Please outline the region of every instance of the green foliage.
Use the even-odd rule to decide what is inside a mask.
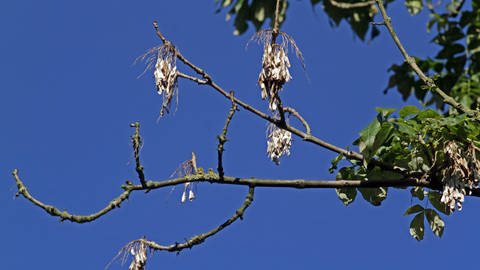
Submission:
[[[433,58],[429,57],[423,59],[415,58],[416,62],[423,71],[434,79],[436,85],[446,93],[468,108],[475,109],[480,105],[478,98],[480,91],[480,13],[478,1],[472,1],[471,10],[457,11],[458,5],[452,1],[447,4],[446,12],[440,13],[431,10],[430,20],[427,24],[427,31],[435,31],[435,35],[431,42],[439,46],[439,50]],[[422,86],[423,82],[419,79],[409,67],[406,62],[399,65],[393,64],[388,70],[392,72],[385,92],[395,87],[405,100],[414,94],[416,98],[426,106],[433,105],[440,109],[445,109],[445,102],[436,95],[427,95],[429,89]],[[416,14],[422,6],[422,1],[416,0],[406,0],[406,4],[412,14]]]
[[[409,215],[416,214],[412,220],[410,224],[410,233],[413,238],[419,241],[424,239],[424,218],[426,218],[431,230],[437,237],[441,237],[443,234],[445,226],[444,222],[436,211],[432,209],[428,208],[426,209],[420,205],[416,204],[407,209],[404,215]]]
[[[366,159],[362,162],[350,160],[351,165],[340,169],[336,179],[362,179],[366,181],[403,179],[404,175],[387,169],[382,169],[378,164],[390,164],[397,168],[402,168],[410,174],[431,181],[433,185],[441,186],[444,180],[443,170],[448,164],[444,152],[444,148],[447,143],[453,140],[464,149],[471,143],[475,145],[480,145],[480,127],[477,121],[470,118],[463,114],[455,114],[443,115],[433,109],[426,109],[422,110],[414,106],[405,106],[399,110],[398,117],[393,109],[377,108],[378,114],[368,126],[359,132],[359,137],[354,143]],[[435,235],[440,237],[443,233],[445,225],[443,221],[434,209],[425,209],[417,204],[406,210],[405,215],[416,214],[410,225],[410,233],[416,240],[422,240],[424,235],[424,217],[426,218],[431,229]],[[413,198],[423,201],[426,195],[430,204],[438,211],[446,215],[451,215],[451,209],[441,202],[442,193],[432,190],[426,191],[421,187],[413,187],[410,191]],[[387,188],[368,189],[360,188],[358,190],[364,199],[376,207],[387,197]],[[337,194],[344,204],[348,205],[354,201],[356,193],[353,189],[338,189]],[[333,163],[337,165],[342,156],[334,159]]]
[[[415,15],[419,13],[423,8],[423,1],[421,0],[405,0],[405,4],[407,8],[411,15]]]
[[[442,237],[445,225],[445,223],[444,222],[438,214],[437,212],[432,209],[426,209],[425,211],[426,217],[432,231],[437,237]]]
[[[410,229],[409,231],[411,236],[415,238],[418,242],[419,241],[423,240],[424,236],[424,211],[422,211],[416,215],[412,220],[410,224]]]
[[[248,29],[249,23],[253,24],[257,31],[261,28],[268,18],[272,26],[275,10],[275,0],[215,0],[218,6],[217,12],[228,9],[226,17],[227,21],[234,17],[234,35],[241,35]],[[374,5],[370,5],[360,8],[347,9],[337,7],[327,0],[310,0],[312,8],[320,4],[327,15],[332,26],[339,26],[343,20],[349,25],[357,37],[364,40],[370,31],[370,39],[374,38],[380,33],[376,26],[370,24],[373,20],[374,15],[378,12]],[[285,19],[289,1],[282,1],[280,21],[281,24]],[[341,3],[357,3],[362,1],[354,0],[342,0]]]
[[[270,19],[270,22],[273,27],[273,23],[275,11],[275,0],[255,0],[251,1],[245,0],[218,0],[214,1],[219,5],[217,12],[219,12],[223,9],[229,9],[226,18],[227,21],[234,17],[234,35],[242,35],[248,28],[249,22],[253,24],[257,31],[262,27],[266,19]],[[288,1],[282,1],[282,5],[280,11],[280,15],[279,22],[282,23],[285,19],[288,6]]]

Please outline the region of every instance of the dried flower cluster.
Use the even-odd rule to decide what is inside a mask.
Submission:
[[[175,47],[170,43],[166,43],[166,44],[149,49],[147,52],[137,58],[135,62],[140,61],[145,61],[146,67],[143,73],[139,77],[143,75],[147,70],[154,69],[154,79],[158,95],[163,95],[163,99],[160,116],[163,116],[169,112],[170,105],[172,98],[178,93],[177,84],[177,71],[176,60],[177,56]]]
[[[163,94],[163,101],[160,116],[162,116],[166,113],[168,113],[171,101],[177,90],[177,76],[176,59],[175,50],[172,46],[166,45],[158,48],[157,58],[154,70],[154,74],[155,82],[158,94],[161,95]]]
[[[466,194],[466,188],[478,187],[479,181],[478,174],[480,167],[480,162],[476,159],[475,148],[473,144],[469,145],[468,149],[464,150],[454,141],[448,141],[444,147],[444,152],[446,156],[448,166],[443,172],[443,180],[444,188],[441,200],[441,202],[447,205],[452,212],[457,208],[461,211],[465,196]]]
[[[278,94],[284,84],[292,78],[289,71],[290,63],[286,50],[283,44],[277,44],[265,43],[262,61],[262,69],[259,75],[258,83],[261,89],[262,100],[268,97],[270,110],[276,110],[280,100],[279,99]]]
[[[133,245],[130,249],[130,254],[132,255],[133,259],[129,267],[129,270],[144,270],[146,265],[147,259],[147,249],[146,245],[142,242],[140,242],[135,245]]]
[[[272,161],[279,165],[280,161],[280,157],[284,155],[290,155],[290,149],[292,141],[292,136],[291,132],[279,128],[273,124],[270,124],[267,129],[268,134],[267,137],[267,154]]]
[[[262,69],[259,75],[258,82],[261,89],[262,100],[268,97],[269,103],[269,107],[272,111],[276,110],[280,102],[279,95],[278,95],[284,84],[292,79],[289,69],[291,65],[288,55],[288,50],[290,46],[294,49],[297,57],[301,62],[303,67],[305,68],[302,55],[293,38],[287,34],[283,32],[278,33],[278,37],[274,35],[272,30],[261,30],[254,35],[251,40],[256,41],[263,45]],[[277,37],[281,42],[276,42]]]

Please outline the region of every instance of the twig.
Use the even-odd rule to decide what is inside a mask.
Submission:
[[[375,0],[373,0],[365,2],[347,3],[343,2],[338,2],[334,0],[330,0],[328,1],[332,4],[331,5],[341,9],[349,9],[362,8],[371,6],[375,4]]]
[[[205,80],[200,79],[196,77],[185,74],[179,71],[177,71],[177,77],[181,77],[195,82],[200,85],[208,84],[207,83],[207,81]]]
[[[226,137],[229,125],[235,113],[238,109],[236,104],[233,99],[234,95],[233,91],[230,92],[232,104],[227,117],[226,120],[224,127],[222,130],[221,134],[217,137],[219,142],[217,149],[218,155],[218,162],[217,171],[221,179],[224,175],[223,163],[223,159],[224,145],[227,141],[227,137]]]
[[[139,122],[135,122],[129,125],[134,128],[135,128],[135,133],[131,137],[131,139],[134,151],[134,156],[136,164],[136,168],[135,168],[139,178],[140,182],[144,188],[145,186],[146,188],[146,182],[144,173],[144,169],[140,162],[140,157],[139,152],[140,154],[140,149],[142,146],[142,140],[140,134],[140,124]]]
[[[275,14],[274,21],[273,29],[272,34],[272,42],[274,43],[278,34],[279,34],[280,16],[280,0],[276,0]]]
[[[311,134],[311,130],[310,126],[306,120],[294,109],[290,107],[283,107],[284,111],[290,113],[290,114],[295,116],[303,125],[305,127],[306,133],[306,134],[310,135]]]
[[[126,200],[134,189],[124,189],[124,192],[114,199],[102,209],[97,212],[90,215],[73,215],[66,211],[62,211],[55,207],[50,205],[47,205],[38,200],[31,195],[26,187],[19,177],[17,168],[12,173],[16,183],[18,189],[17,196],[21,195],[28,200],[39,207],[46,211],[49,215],[60,217],[61,221],[68,220],[72,222],[80,223],[84,223],[93,221],[106,214],[115,208],[119,208],[121,203]],[[138,187],[144,188],[141,184]],[[126,185],[129,186],[134,186],[132,185]]]
[[[132,244],[136,242],[145,244],[149,247],[154,250],[162,250],[170,252],[179,252],[187,248],[191,249],[192,247],[200,244],[204,242],[208,238],[216,234],[230,225],[234,222],[239,219],[243,219],[244,212],[250,205],[253,201],[254,197],[254,187],[250,187],[248,194],[245,199],[241,207],[236,210],[233,216],[220,225],[205,233],[193,236],[188,240],[183,243],[178,243],[172,244],[167,246],[161,245],[153,241],[142,239],[135,240],[127,244],[127,246]]]
[[[387,28],[394,42],[400,51],[406,61],[412,69],[419,77],[428,87],[434,93],[438,95],[442,98],[444,102],[450,105],[455,108],[461,112],[465,113],[471,117],[475,118],[476,120],[480,120],[480,112],[468,108],[463,105],[447,94],[435,84],[434,80],[425,75],[418,65],[416,63],[415,59],[409,55],[401,42],[392,25],[391,20],[387,13],[384,5],[383,0],[375,0],[379,8],[381,13],[384,20],[384,24]]]

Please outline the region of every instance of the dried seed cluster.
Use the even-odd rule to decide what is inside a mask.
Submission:
[[[461,211],[465,196],[466,194],[466,188],[472,189],[474,187],[478,187],[479,181],[479,177],[480,162],[476,159],[475,148],[471,143],[465,151],[454,141],[448,141],[444,147],[444,152],[446,156],[448,167],[442,171],[444,188],[441,201],[449,207],[452,212],[457,208]]]
[[[157,57],[155,66],[154,70],[154,74],[155,82],[158,94],[161,95],[163,94],[163,101],[160,116],[162,116],[166,113],[168,113],[171,101],[177,90],[177,73],[176,60],[175,49],[170,45],[164,45],[158,49]]]
[[[137,245],[133,246],[130,248],[130,252],[133,258],[133,259],[129,267],[129,270],[144,270],[146,265],[147,259],[147,249],[146,245],[142,242],[141,242]]]
[[[267,130],[268,132],[267,139],[268,137],[267,144],[267,154],[272,161],[279,165],[280,161],[280,157],[284,155],[290,155],[290,149],[292,142],[292,136],[291,132],[279,128],[273,124],[270,124]]]
[[[262,100],[268,97],[270,110],[276,110],[280,100],[279,99],[278,94],[284,84],[292,79],[289,71],[290,63],[284,44],[272,44],[266,42],[264,45],[264,50],[262,60],[262,69],[259,75],[258,83],[261,89]]]
[[[279,93],[285,83],[292,79],[289,69],[291,65],[288,55],[289,48],[293,49],[303,68],[305,68],[302,54],[295,41],[293,38],[284,32],[275,33],[272,29],[260,30],[252,37],[251,41],[256,41],[263,46],[262,69],[259,75],[258,82],[261,89],[262,100],[268,97],[270,110],[275,111],[280,103]]]

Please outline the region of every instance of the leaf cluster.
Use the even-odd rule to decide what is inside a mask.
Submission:
[[[439,50],[434,57],[428,57],[424,59],[417,58],[415,59],[421,69],[433,79],[438,87],[442,89],[449,95],[468,108],[475,109],[480,105],[478,98],[480,91],[480,4],[476,1],[472,1],[470,10],[457,11],[458,6],[453,1],[448,3],[443,12],[438,13],[431,7],[430,19],[427,25],[427,31],[435,33],[431,42],[438,46]],[[399,65],[395,64],[388,69],[392,73],[385,91],[396,88],[404,100],[413,95],[426,106],[433,105],[440,109],[445,109],[445,102],[437,96],[428,94],[428,87],[422,87],[423,83],[409,67],[407,62]],[[412,14],[417,14],[423,7],[422,1],[418,0],[406,1],[407,6]]]
[[[448,165],[444,150],[445,144],[450,141],[455,141],[462,149],[467,149],[469,144],[480,145],[480,128],[477,122],[463,114],[452,114],[445,116],[432,109],[421,110],[414,106],[406,106],[398,111],[398,115],[394,116],[396,109],[388,108],[377,108],[378,115],[370,124],[359,133],[359,138],[352,143],[357,146],[365,159],[363,161],[349,160],[350,165],[340,168],[337,174],[337,179],[362,179],[367,181],[384,180],[398,180],[407,176],[427,180],[435,187],[441,188],[445,176],[443,172]],[[442,236],[444,223],[435,210],[426,208],[421,209],[416,205],[407,210],[406,214],[418,213],[412,222],[410,232],[415,239],[419,240],[423,239],[423,221],[425,216],[436,236]],[[422,187],[413,187],[411,191],[412,199],[415,198],[422,202],[428,196],[428,201],[436,210],[448,215],[451,211],[445,204],[440,201],[441,195],[437,190],[424,191]],[[387,196],[387,188],[370,188],[368,189],[358,189],[365,200],[377,207]],[[347,206],[356,199],[357,190],[350,188],[337,189],[338,198]],[[340,155],[332,160],[331,172],[335,169],[344,157]],[[382,167],[377,164],[390,164],[395,168],[402,168],[403,174]]]

